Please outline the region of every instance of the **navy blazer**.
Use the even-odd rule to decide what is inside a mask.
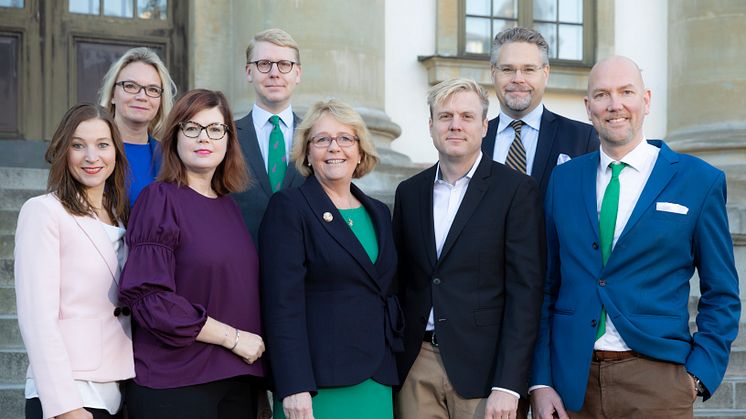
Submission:
[[[253,241],[258,244],[258,230],[266,208],[272,193],[265,164],[261,154],[251,112],[236,122],[237,134],[241,148],[252,182],[248,190],[232,195],[237,203]],[[305,178],[296,170],[294,162],[290,160],[281,189],[299,186],[304,182]],[[295,128],[299,124],[300,118],[294,113]]]
[[[534,355],[532,385],[548,385],[557,390],[567,410],[580,411],[584,400],[599,316],[603,305],[626,344],[633,350],[651,358],[684,365],[687,371],[700,378],[707,390],[705,401],[720,384],[728,366],[730,346],[738,333],[741,303],[738,289],[739,281],[735,265],[726,209],[726,185],[724,173],[695,157],[676,153],[659,140],[648,140],[660,149],[656,163],[605,266],[600,256],[596,188],[599,153],[592,153],[558,167],[552,175],[546,199],[546,218],[548,261],[541,327]],[[692,336],[689,327],[690,280],[696,268],[699,277],[700,297],[696,319],[697,330]]]
[[[354,185],[350,186],[353,194],[363,205],[374,223],[379,249],[378,259],[374,263],[314,176],[310,176],[301,187],[281,190],[272,196],[260,229],[260,260],[262,284],[262,306],[269,358],[275,385],[275,395],[280,400],[289,395],[304,392],[314,393],[318,388],[354,385],[371,378],[384,385],[397,385],[398,381],[393,351],[401,348],[401,318],[393,287],[397,258],[392,236],[390,213],[386,205],[365,195]]]
[[[551,112],[545,107],[541,118],[538,141],[531,174],[539,187],[541,198],[545,196],[549,179],[552,171],[557,164],[558,155],[563,154],[573,158],[599,149],[599,141],[596,130],[591,125],[570,119]],[[491,159],[494,153],[499,117],[489,120],[487,135],[483,138],[482,147],[483,152]]]

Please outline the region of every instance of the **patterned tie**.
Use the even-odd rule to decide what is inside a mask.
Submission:
[[[521,120],[514,120],[508,125],[513,128],[515,133],[515,137],[509,149],[506,161],[506,165],[522,173],[527,173],[527,165],[526,152],[523,144],[521,140],[521,128],[525,123]]]
[[[284,136],[281,130],[279,123],[280,119],[278,115],[271,115],[270,120],[273,126],[269,139],[268,162],[267,170],[272,192],[275,192],[280,189],[285,175],[287,166],[286,157]]]
[[[602,264],[605,266],[612,251],[615,227],[617,218],[620,190],[619,176],[622,170],[626,167],[626,163],[617,163],[613,162],[609,165],[612,171],[612,176],[606,188],[602,201],[599,219],[599,232],[602,260]],[[606,330],[606,309],[602,306],[599,326],[597,331],[596,340],[603,336]]]

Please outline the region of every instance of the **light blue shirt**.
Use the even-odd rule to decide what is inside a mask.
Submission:
[[[264,163],[265,170],[267,168],[268,160],[269,137],[273,128],[270,118],[273,114],[265,110],[254,104],[252,111],[252,118],[255,129],[260,150]],[[290,162],[290,155],[294,130],[294,117],[291,106],[289,106],[278,114],[280,121],[280,128],[284,135],[286,156],[286,161]]]
[[[521,140],[526,151],[526,167],[528,175],[532,173],[533,165],[538,142],[538,138],[541,120],[544,108],[542,103],[532,111],[520,119],[525,123],[521,129]],[[493,156],[493,160],[503,164],[505,163],[510,147],[515,137],[515,130],[509,125],[514,119],[507,115],[501,111],[499,115],[499,120],[495,145]]]

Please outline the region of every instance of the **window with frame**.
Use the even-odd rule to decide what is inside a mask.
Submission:
[[[551,62],[557,64],[582,65],[591,65],[593,57],[592,14],[593,0],[461,0],[463,21],[460,48],[460,53],[464,56],[489,56],[493,37],[505,28],[521,26],[534,28],[542,34],[549,44],[549,57]]]

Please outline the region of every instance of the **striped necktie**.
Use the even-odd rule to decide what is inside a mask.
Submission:
[[[513,120],[509,125],[514,129],[515,135],[514,139],[509,149],[506,161],[506,165],[522,173],[527,174],[527,164],[526,151],[521,140],[521,128],[525,123],[521,120]]]

